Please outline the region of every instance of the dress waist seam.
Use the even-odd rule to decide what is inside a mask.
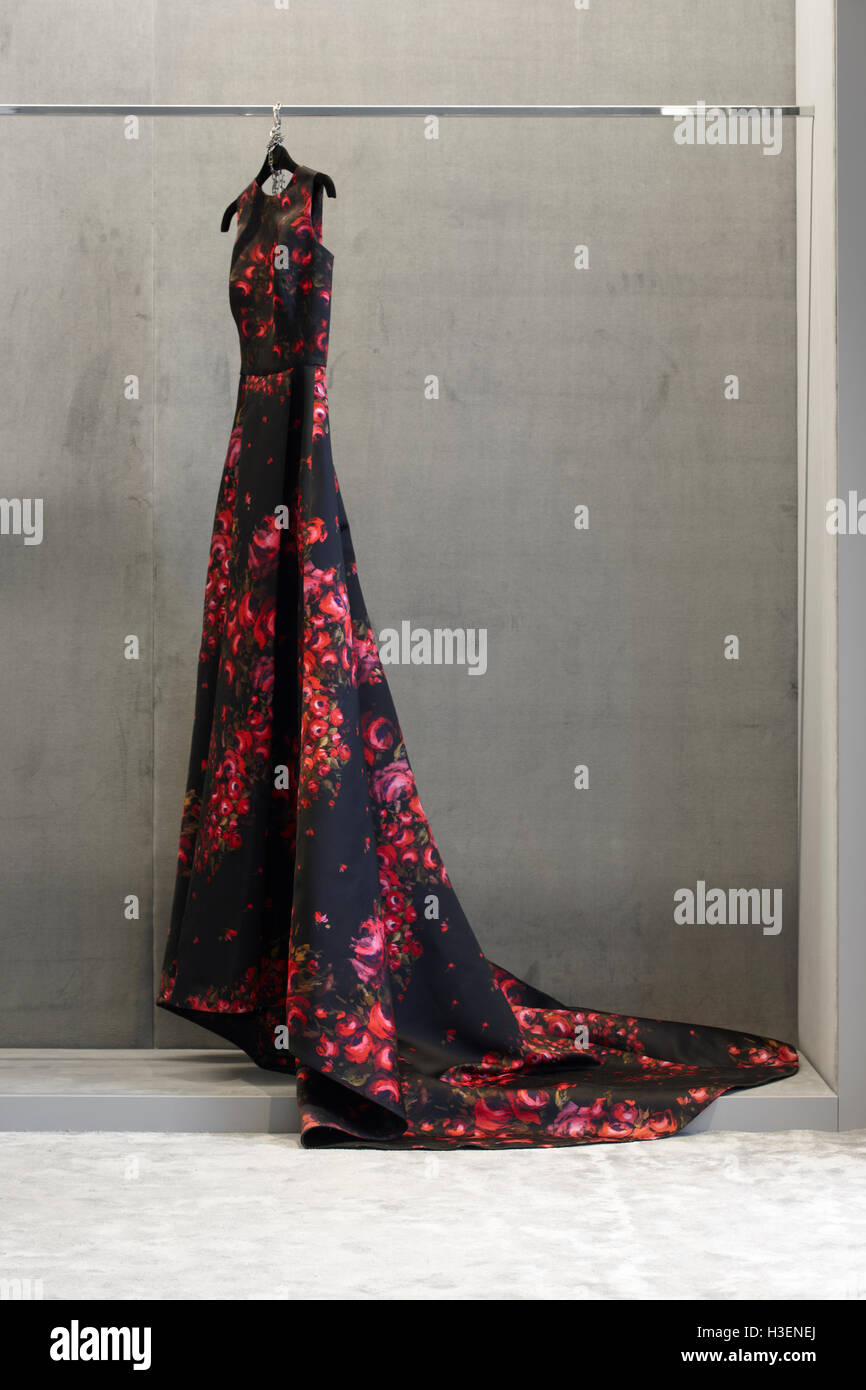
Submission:
[[[324,361],[317,361],[304,359],[272,371],[261,372],[240,370],[239,375],[240,379],[268,377],[284,375],[298,368],[307,366],[314,367],[324,367],[328,364]]]

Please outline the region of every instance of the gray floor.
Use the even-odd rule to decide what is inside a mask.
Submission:
[[[686,1133],[662,1141],[527,1152],[457,1152],[448,1154],[306,1151],[289,1135],[113,1133],[7,1133],[0,1135],[0,1276],[48,1299],[75,1297],[278,1299],[310,1298],[487,1300],[638,1298],[864,1299],[866,1290],[866,1133]]]

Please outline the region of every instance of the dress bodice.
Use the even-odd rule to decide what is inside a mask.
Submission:
[[[257,375],[279,372],[296,364],[327,364],[333,260],[333,253],[321,244],[323,186],[313,170],[299,164],[286,188],[279,194],[266,194],[254,179],[240,195],[237,204],[237,229],[230,269],[229,298],[240,339],[241,373]]]

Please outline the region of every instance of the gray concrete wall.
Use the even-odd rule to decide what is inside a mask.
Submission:
[[[668,121],[455,120],[392,119],[287,120],[286,140],[296,160],[331,173],[339,196],[325,205],[324,241],[336,253],[329,379],[334,452],[374,626],[473,627],[488,631],[488,671],[396,665],[389,674],[423,799],[453,881],[491,957],[573,1003],[796,1035],[796,354],[794,122],[786,122],[782,149],[677,147]],[[78,119],[56,125],[54,178],[38,175],[48,124],[15,117],[2,122],[4,268],[14,352],[4,357],[2,495],[45,497],[44,544],[2,536],[5,884],[0,1044],[40,1046],[209,1045],[197,1028],[151,1014],[151,955],[161,956],[174,871],[209,532],[235,394],[238,354],[226,293],[231,239],[218,232],[223,207],[254,175],[264,154],[267,121],[160,119],[125,141],[121,121]],[[662,0],[593,0],[585,12],[554,3],[294,5],[91,4],[20,6],[10,15],[0,90],[17,100],[627,102],[794,100],[793,4],[783,0],[674,7]],[[673,893],[695,884],[783,890],[784,928],[675,926]],[[124,660],[123,637],[140,636],[140,660]],[[125,895],[139,895],[140,919],[124,921]],[[140,400],[122,398],[127,375],[140,376]],[[726,635],[740,637],[740,660],[723,659]],[[740,400],[724,400],[727,374],[739,376]],[[576,765],[589,766],[589,790],[573,788]],[[589,506],[589,531],[574,530],[577,505]],[[589,246],[589,270],[574,269],[576,245]]]

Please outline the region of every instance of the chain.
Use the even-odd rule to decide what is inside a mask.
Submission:
[[[269,137],[267,153],[269,167],[273,181],[273,193],[278,194],[284,191],[287,175],[286,169],[275,169],[274,164],[274,152],[277,146],[282,144],[280,108],[282,103],[278,102],[273,105],[273,122]]]

